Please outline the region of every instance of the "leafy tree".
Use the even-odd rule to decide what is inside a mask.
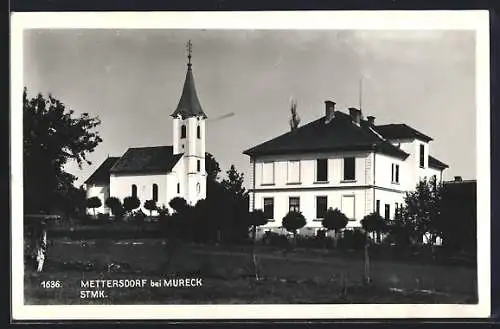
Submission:
[[[87,204],[87,208],[89,208],[93,209],[94,217],[96,216],[95,211],[95,209],[101,207],[102,205],[102,203],[99,197],[95,196],[93,197],[88,198],[86,204]]]
[[[323,220],[322,225],[325,229],[330,230],[334,230],[335,236],[335,247],[336,245],[339,231],[347,226],[348,220],[347,216],[343,213],[337,208],[335,209],[329,208],[326,212]]]
[[[112,214],[118,219],[122,217],[125,211],[123,206],[121,202],[118,198],[114,197],[109,197],[105,202],[106,206],[111,209]]]
[[[410,245],[411,241],[412,233],[414,230],[413,228],[408,222],[404,221],[404,208],[396,209],[394,220],[389,223],[387,227],[388,235],[387,239],[385,241],[389,240],[389,243],[393,243],[398,246],[406,247]]]
[[[128,212],[130,215],[133,210],[138,208],[139,206],[140,208],[140,201],[137,197],[133,196],[127,196],[129,197],[125,197],[123,201],[123,207],[127,213]]]
[[[172,209],[177,213],[182,214],[186,212],[188,208],[188,206],[187,202],[184,198],[180,197],[174,197],[174,198],[170,200],[169,204]]]
[[[156,201],[151,199],[152,200],[146,200],[144,204],[144,208],[150,211],[150,215],[152,218],[152,211],[157,209],[157,206]]]
[[[438,223],[440,214],[441,204],[441,193],[442,187],[440,183],[439,185],[434,177],[428,181],[425,179],[421,180],[417,185],[415,191],[408,192],[405,197],[404,219],[408,225],[414,228],[412,235],[412,240],[417,243],[422,243],[423,236],[427,233],[431,236],[431,242],[434,242],[439,233]]]
[[[297,235],[297,230],[305,226],[306,224],[306,220],[302,213],[297,211],[289,211],[282,220],[282,226],[289,232],[293,233],[295,237],[296,233]]]
[[[97,132],[93,131],[100,123],[99,117],[91,117],[88,113],[84,113],[77,117],[72,110],[67,110],[66,105],[51,95],[45,97],[40,94],[33,98],[28,98],[27,89],[23,89],[23,144],[24,206],[26,212],[50,212],[54,210],[68,209],[67,200],[68,191],[76,189],[73,185],[76,177],[66,172],[64,168],[68,163],[75,161],[81,169],[84,163],[91,164],[87,159],[87,155],[92,152],[102,140]]]
[[[269,220],[265,216],[263,210],[257,209],[248,214],[248,222],[252,227],[252,258],[254,267],[254,271],[256,280],[260,280],[256,253],[255,247],[256,237],[256,227],[267,224]]]
[[[244,174],[237,171],[234,165],[231,165],[230,169],[226,173],[228,177],[222,180],[222,185],[227,191],[238,199],[244,198],[246,191],[243,186],[244,178]]]
[[[205,161],[205,169],[207,173],[207,181],[211,182],[210,181],[214,182],[218,180],[218,176],[221,171],[219,163],[217,162],[212,154],[207,152],[206,154]]]
[[[366,232],[373,233],[373,232],[377,234],[377,240],[380,240],[380,233],[386,230],[388,225],[385,219],[378,214],[377,212],[373,212],[373,213],[367,215],[361,220],[361,224],[363,228]]]

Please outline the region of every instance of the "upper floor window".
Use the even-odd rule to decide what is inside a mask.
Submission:
[[[274,162],[265,162],[263,163],[262,164],[262,184],[274,184]]]
[[[288,183],[299,183],[300,181],[300,161],[295,160],[293,161],[288,161]]]
[[[197,126],[197,138],[200,139],[201,137],[201,127],[199,126]]]
[[[355,158],[353,157],[346,157],[348,158],[344,158],[343,178],[345,180],[355,180]]]
[[[158,186],[157,184],[153,184],[152,189],[152,198],[156,203],[158,200]]]
[[[425,166],[425,148],[424,144],[420,144],[419,151],[419,164],[421,168],[424,168]]]
[[[186,138],[187,132],[187,130],[186,125],[182,125],[181,128],[181,138]]]
[[[391,179],[392,183],[399,183],[399,164],[392,164],[392,166]]]
[[[327,210],[327,196],[317,196],[316,199],[316,218],[319,219],[324,218],[325,214]]]
[[[289,200],[289,211],[299,212],[300,210],[300,198],[298,197],[290,197]]]
[[[131,193],[132,197],[137,197],[137,187],[134,183],[131,187]]]
[[[273,219],[274,217],[274,198],[264,198],[263,201],[263,207],[264,217],[267,219]]]
[[[328,169],[327,165],[328,161],[327,159],[317,159],[316,164],[316,181],[321,182],[326,182],[328,179]]]

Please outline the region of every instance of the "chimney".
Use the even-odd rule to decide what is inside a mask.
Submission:
[[[367,121],[369,126],[372,127],[374,126],[375,117],[373,116],[367,116]]]
[[[361,121],[362,115],[361,110],[360,110],[356,108],[351,107],[350,109],[349,107],[349,113],[351,117],[353,122],[357,125],[359,126]]]
[[[457,182],[461,182],[462,181],[462,177],[460,176],[454,176],[454,181]]]
[[[325,123],[328,123],[334,118],[335,114],[335,102],[328,100],[326,101],[325,102]]]

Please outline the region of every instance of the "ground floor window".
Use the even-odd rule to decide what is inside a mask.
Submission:
[[[300,211],[300,198],[298,197],[290,197],[289,200],[289,211],[293,211],[298,212]]]
[[[316,199],[316,218],[319,219],[323,219],[327,210],[327,196],[317,196]]]
[[[263,203],[263,209],[264,215],[266,219],[273,219],[274,217],[274,199],[272,198],[264,198]]]
[[[380,214],[380,200],[376,200],[376,212],[379,216]]]
[[[390,219],[390,206],[391,205],[387,204],[385,206],[385,219],[388,220]]]

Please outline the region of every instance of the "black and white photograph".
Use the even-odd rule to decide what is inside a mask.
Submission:
[[[490,295],[489,92],[488,12],[461,12],[354,12],[180,13],[34,13],[13,15],[11,139],[13,315],[23,319],[82,319],[399,318],[488,316]]]

